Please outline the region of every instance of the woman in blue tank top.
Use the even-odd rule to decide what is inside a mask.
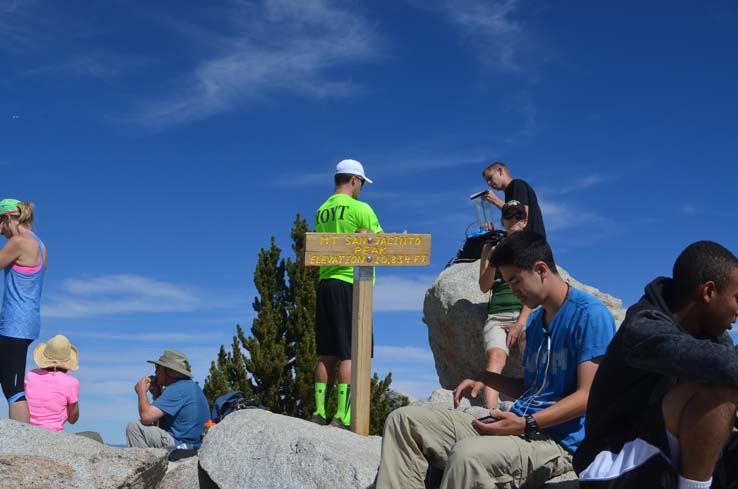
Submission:
[[[32,231],[34,203],[28,202],[24,203],[14,199],[2,199],[0,203],[0,233],[9,240],[0,251],[0,265],[4,270],[4,293],[0,318],[0,382],[9,406],[9,417],[18,421],[29,422],[29,412],[24,391],[24,384],[27,349],[31,342],[39,337],[40,329],[40,302],[44,275],[47,264],[47,254],[44,244]]]

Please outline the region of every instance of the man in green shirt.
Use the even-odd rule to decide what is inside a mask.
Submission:
[[[354,267],[321,267],[316,302],[316,350],[319,357],[315,371],[315,396],[316,408],[311,421],[323,425],[327,424],[326,405],[326,386],[332,381],[337,365],[338,403],[337,410],[330,424],[340,428],[349,428],[350,421],[351,344],[353,285]],[[354,233],[364,229],[376,233],[382,232],[377,217],[369,205],[357,199],[364,184],[373,182],[365,176],[363,166],[358,161],[347,159],[338,163],[334,179],[336,191],[317,210],[314,222],[315,232],[338,233]]]

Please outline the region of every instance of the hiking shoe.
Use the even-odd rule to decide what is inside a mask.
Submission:
[[[333,418],[329,424],[330,426],[342,429],[348,430],[350,429],[350,425],[346,425],[338,418]]]
[[[319,425],[324,426],[328,424],[326,419],[321,416],[318,414],[313,414],[312,419],[311,417],[310,421]]]

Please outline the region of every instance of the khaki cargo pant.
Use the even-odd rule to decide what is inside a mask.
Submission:
[[[524,483],[528,487],[540,487],[548,479],[572,470],[572,456],[554,440],[528,441],[518,436],[480,436],[471,425],[474,416],[460,411],[435,408],[410,406],[393,411],[386,420],[382,444],[381,461],[377,478],[376,489],[424,489],[424,481],[429,464],[445,469],[440,489],[507,489],[520,488]]]

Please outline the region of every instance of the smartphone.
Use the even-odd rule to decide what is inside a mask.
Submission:
[[[485,423],[492,423],[500,420],[499,419],[492,416],[484,416],[486,417],[478,418],[479,423],[480,422]]]

